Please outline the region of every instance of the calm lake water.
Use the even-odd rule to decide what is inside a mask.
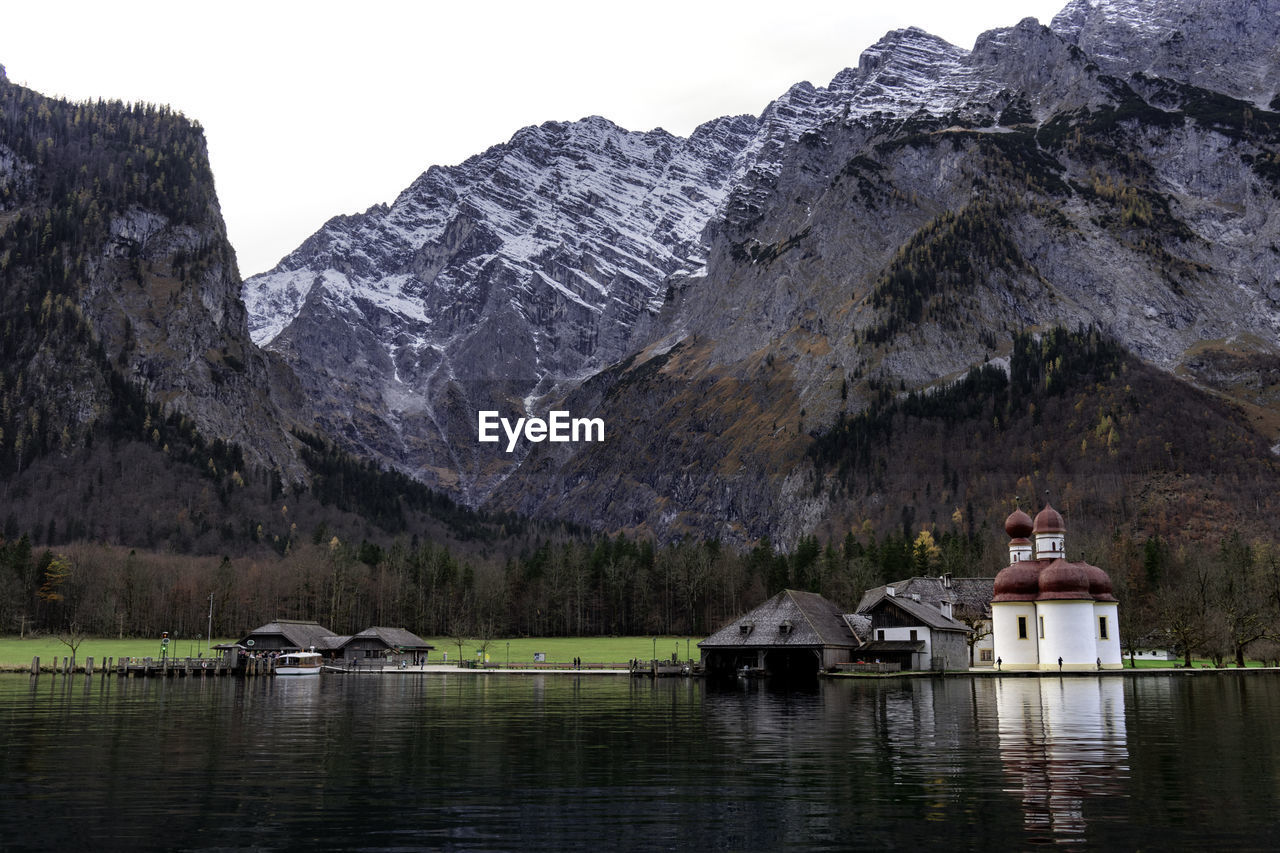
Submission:
[[[568,850],[676,850],[1021,849],[1052,845],[1097,849],[1277,849],[1280,839],[1280,674],[1196,676],[858,680],[784,689],[760,681],[716,685],[681,679],[653,681],[609,676],[533,675],[322,676],[318,679],[139,679],[0,676],[0,850]]]

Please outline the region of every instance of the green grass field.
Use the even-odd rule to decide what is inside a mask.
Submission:
[[[1138,660],[1134,662],[1137,669],[1180,668],[1184,662],[1180,658],[1172,661]],[[1192,668],[1213,668],[1214,664],[1211,660],[1192,657]],[[1264,666],[1263,662],[1255,660],[1246,659],[1245,663],[1247,668],[1255,668]],[[1123,659],[1125,668],[1129,668],[1129,659],[1126,655]],[[1228,662],[1228,668],[1234,668],[1234,660]]]
[[[633,659],[650,660],[656,656],[660,659],[670,659],[673,653],[678,653],[679,660],[698,659],[700,654],[697,644],[704,637],[642,637],[528,638],[497,639],[491,642],[488,648],[489,662],[498,664],[534,662],[534,652],[544,652],[548,663],[570,663],[574,657],[580,657],[584,663],[625,663]],[[428,642],[436,648],[430,654],[430,660],[437,663],[447,651],[450,662],[458,659],[458,646],[451,638],[429,638]],[[474,660],[480,643],[473,639],[462,645],[465,659]]]
[[[635,659],[650,660],[656,653],[659,658],[668,659],[677,651],[681,660],[700,657],[697,643],[701,637],[646,637],[545,638],[519,638],[495,640],[489,644],[489,658],[492,663],[533,662],[535,652],[544,652],[548,663],[570,663],[575,656],[587,663],[622,663]],[[0,669],[24,669],[30,666],[33,657],[39,656],[42,666],[50,666],[55,656],[59,659],[70,656],[70,649],[54,636],[45,635],[36,638],[0,637]],[[89,638],[80,645],[76,654],[77,663],[82,665],[88,656],[98,663],[109,657],[159,657],[161,646],[158,638]],[[182,639],[171,642],[168,655],[177,657],[198,656],[204,649],[203,640]],[[429,659],[436,663],[447,651],[450,662],[458,660],[458,646],[449,638],[432,638],[427,641],[436,647]],[[471,639],[463,645],[464,658],[474,661],[479,642]],[[232,642],[239,638],[214,638],[213,644]]]
[[[698,659],[700,654],[697,644],[702,637],[640,636],[636,637],[592,637],[518,638],[493,640],[488,647],[489,662],[496,664],[533,662],[535,652],[546,653],[546,662],[569,664],[576,656],[586,663],[624,663],[631,660],[670,659],[674,652],[679,660]],[[39,656],[42,666],[50,666],[55,658],[70,657],[70,649],[54,636],[46,635],[35,638],[0,637],[0,670],[27,669],[33,658]],[[99,663],[107,658],[148,657],[159,658],[161,646],[158,638],[89,638],[80,645],[76,654],[77,663],[82,665],[89,656]],[[439,662],[447,652],[449,661],[458,661],[458,647],[452,638],[427,638],[435,648],[430,655],[431,662]],[[203,640],[179,639],[169,645],[169,655],[175,657],[197,656],[205,651]],[[1173,668],[1181,665],[1181,661],[1139,661],[1136,668]],[[463,655],[466,660],[475,660],[481,643],[473,639],[463,644]],[[1212,661],[1193,657],[1194,668],[1212,667]],[[214,638],[213,644],[233,642],[238,638]],[[1246,665],[1252,667],[1262,666],[1261,662],[1249,660]],[[1123,663],[1127,669],[1130,663],[1126,656]]]
[[[39,657],[41,666],[51,666],[55,658],[70,657],[72,650],[53,635],[46,634],[34,638],[0,637],[0,670],[27,669],[31,664],[31,658]],[[85,659],[92,657],[96,666],[110,657],[160,657],[160,638],[142,639],[135,637],[116,639],[112,637],[91,637],[80,644],[76,651],[76,664],[83,667]],[[186,657],[209,656],[203,639],[178,639],[169,644],[169,657]],[[239,638],[221,639],[214,637],[214,643],[234,643]]]
[[[50,666],[56,656],[60,660],[71,655],[71,649],[51,634],[32,638],[20,639],[15,636],[0,637],[0,669],[28,668],[34,657],[39,657],[42,666]],[[89,638],[79,645],[76,654],[77,664],[82,665],[88,657],[93,657],[96,665],[109,657],[118,659],[124,657],[160,657],[161,645],[159,638],[142,639],[138,638]],[[203,639],[197,640],[180,639],[170,643],[168,655],[174,657],[195,657],[203,653],[208,658]],[[214,638],[212,643],[234,642],[236,639]]]

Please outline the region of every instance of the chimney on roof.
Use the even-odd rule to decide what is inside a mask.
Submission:
[[[920,595],[915,593],[910,594],[911,599],[916,602],[920,602]]]
[[[886,586],[886,595],[890,597],[894,597],[896,593],[895,587],[891,586]]]
[[[951,601],[945,600],[939,601],[939,607],[942,613],[949,618],[953,618],[953,606]]]

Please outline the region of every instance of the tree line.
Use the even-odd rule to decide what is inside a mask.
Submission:
[[[460,632],[511,636],[707,634],[782,588],[813,589],[851,608],[866,588],[900,576],[959,569],[984,551],[977,539],[961,533],[905,537],[848,534],[843,542],[822,544],[808,536],[787,552],[777,550],[766,540],[743,552],[712,541],[655,545],[651,540],[616,537],[540,539],[513,556],[470,554],[441,542],[402,537],[385,546],[368,540],[344,542],[323,523],[282,553],[277,548],[239,557],[186,556],[80,542],[53,547],[35,546],[31,536],[6,525],[0,548],[0,624],[5,632],[78,630],[100,635],[145,636],[166,630],[179,635],[206,627],[209,595],[214,595],[214,633],[236,634],[276,618],[315,619],[342,633],[377,625],[404,627],[430,637]]]
[[[850,613],[867,588],[916,576],[993,577],[1005,560],[1001,533],[973,534],[959,517],[945,529],[877,535],[869,524],[834,543],[807,536],[785,552],[764,541],[749,550],[732,550],[714,541],[659,544],[620,536],[542,542],[507,560],[468,556],[440,543],[399,539],[386,547],[367,541],[345,543],[322,527],[282,557],[274,551],[239,557],[184,556],[81,543],[51,549],[35,547],[27,534],[0,541],[0,625],[13,634],[74,631],[104,636],[203,636],[212,606],[214,636],[235,636],[276,618],[315,619],[340,634],[375,626],[405,627],[423,636],[469,636],[708,635],[785,587],[820,592]],[[1121,605],[1121,638],[1124,649],[1172,648],[1185,658],[1207,657],[1219,663],[1280,659],[1280,544],[1230,534],[1215,543],[1174,545],[1157,535],[1142,539],[1085,532],[1069,533],[1069,546],[1110,573]]]

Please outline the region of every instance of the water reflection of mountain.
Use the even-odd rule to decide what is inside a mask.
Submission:
[[[1019,678],[997,680],[994,685],[998,724],[1000,761],[1010,784],[1008,791],[1022,798],[1026,827],[1034,836],[1058,841],[1085,840],[1086,834],[1085,806],[1088,801],[1109,795],[1124,795],[1130,775],[1125,716],[1124,682],[1116,678]]]

